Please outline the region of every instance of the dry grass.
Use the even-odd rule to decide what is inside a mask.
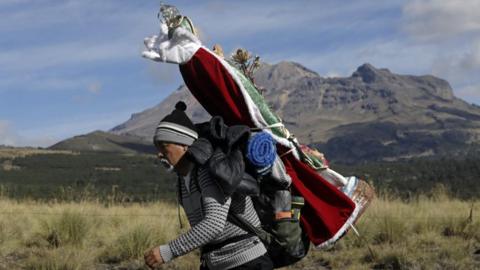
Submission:
[[[50,150],[46,149],[26,148],[12,148],[8,147],[2,148],[0,146],[0,158],[13,158],[24,157],[32,155],[47,154],[63,154],[76,155],[80,154],[72,151],[62,150]]]
[[[66,269],[146,269],[142,262],[143,252],[150,247],[165,243],[180,233],[176,205],[164,203],[105,206],[95,202],[41,204],[29,201],[17,202],[0,198],[0,269],[39,269],[43,270]],[[327,251],[311,251],[307,257],[296,265],[287,269],[319,269],[321,266],[334,269],[479,269],[480,263],[473,254],[480,249],[480,204],[451,199],[444,195],[440,195],[435,198],[420,197],[416,200],[406,203],[394,198],[383,197],[374,202],[357,226],[361,234],[361,239],[351,232],[334,247]],[[162,269],[198,269],[198,253],[193,253],[165,265]],[[367,247],[371,248],[372,254]]]
[[[328,265],[333,269],[479,269],[480,263],[473,254],[480,249],[480,204],[451,199],[444,195],[440,195],[435,198],[420,197],[414,201],[406,203],[394,198],[382,198],[375,201],[362,219],[357,225],[361,237],[356,236],[352,231],[334,247],[328,251],[312,252],[304,262],[306,266],[321,262]]]
[[[0,269],[112,269],[116,267],[124,269],[143,269],[143,252],[147,249],[166,242],[181,232],[178,225],[177,210],[175,206],[167,203],[158,203],[145,205],[133,204],[126,206],[117,205],[107,207],[101,204],[92,202],[76,203],[61,203],[41,204],[33,202],[17,202],[5,199],[0,201]],[[179,269],[186,269],[196,264],[195,254],[188,255],[186,260],[179,260],[169,266]]]

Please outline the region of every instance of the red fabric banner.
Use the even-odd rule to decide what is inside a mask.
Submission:
[[[305,198],[306,203],[302,211],[301,221],[305,231],[314,245],[318,245],[335,237],[345,224],[353,212],[355,207],[354,203],[344,194],[320,176],[312,168],[298,160],[291,153],[282,158],[288,173],[292,178],[292,192]],[[242,124],[254,127],[251,117],[241,90],[231,75],[221,62],[207,50],[200,48],[190,61],[180,66],[180,71],[187,86],[198,101],[211,115],[221,115],[228,125]],[[282,146],[277,148],[283,152]]]

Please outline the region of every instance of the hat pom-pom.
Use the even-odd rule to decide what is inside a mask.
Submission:
[[[187,106],[183,101],[179,101],[175,106],[176,109],[182,111],[186,111]]]

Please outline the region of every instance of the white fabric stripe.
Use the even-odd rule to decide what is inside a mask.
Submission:
[[[257,131],[265,129],[269,129],[281,127],[284,127],[284,124],[281,122],[279,122],[274,124],[261,128],[251,128],[252,131]]]
[[[169,122],[160,122],[158,126],[157,125],[157,129],[162,128],[167,128],[172,129],[179,132],[187,135],[195,139],[198,139],[198,133],[184,126]]]

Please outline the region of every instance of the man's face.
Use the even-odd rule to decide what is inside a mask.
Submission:
[[[171,165],[175,167],[186,152],[188,148],[187,146],[177,144],[173,143],[164,142],[160,142],[155,145],[158,151],[157,157],[161,159],[166,159],[170,165]]]

